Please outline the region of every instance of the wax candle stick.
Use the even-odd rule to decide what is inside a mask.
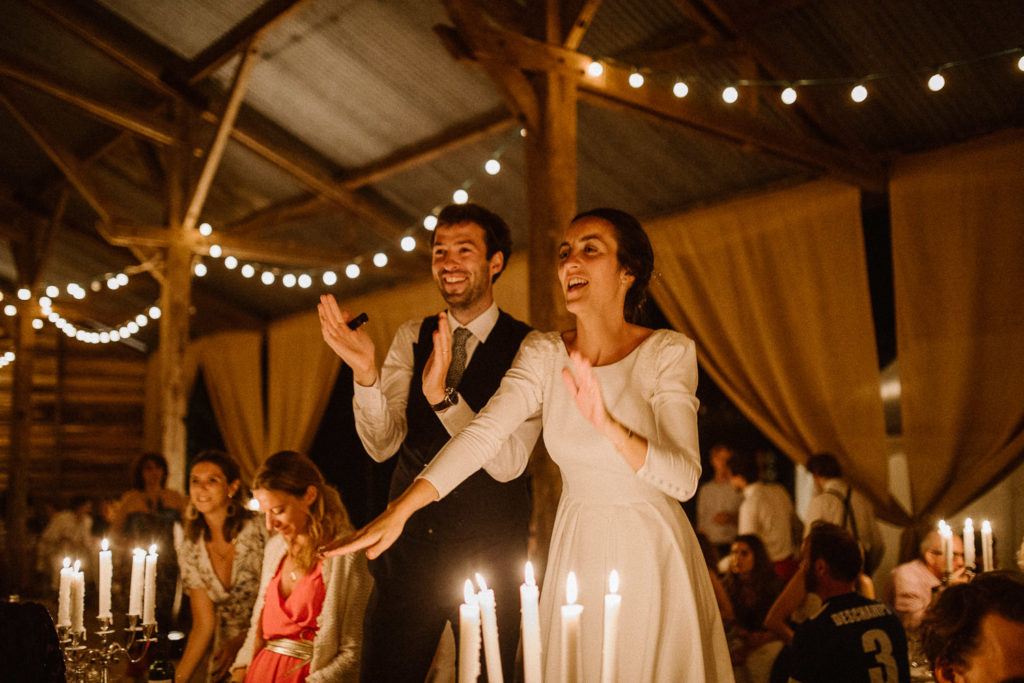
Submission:
[[[472,683],[478,680],[480,669],[480,657],[481,631],[480,610],[472,582],[467,579],[464,588],[465,601],[460,607],[460,619],[458,665],[458,683]]]
[[[964,543],[964,552],[965,566],[972,571],[975,567],[975,553],[974,530],[972,518],[966,518],[964,525],[963,537]]]
[[[109,548],[109,543],[108,539],[104,538],[101,544],[101,549],[99,553],[98,578],[98,618],[103,619],[112,619],[111,606],[112,559],[112,554]]]
[[[612,570],[609,577],[609,593],[605,595],[602,664],[602,683],[614,683],[617,679],[616,669],[617,665],[617,646],[618,620],[621,607],[621,596],[618,592],[619,577],[617,571]]]
[[[81,564],[80,560],[76,560],[73,567],[73,571],[71,579],[71,632],[80,634],[85,632],[84,623],[84,595],[85,591],[84,578],[84,574],[81,570]]]
[[[72,571],[70,558],[65,557],[63,561],[63,566],[60,572],[60,578],[58,598],[58,621],[57,625],[60,627],[71,627],[71,593]]]
[[[939,525],[939,532],[941,540],[941,546],[943,561],[944,573],[951,574],[953,570],[953,551],[952,530],[946,522],[942,520]]]
[[[981,530],[983,571],[990,571],[994,569],[992,529],[991,524],[989,520],[983,520]]]
[[[158,556],[156,552],[156,545],[151,545],[148,553],[145,558],[145,581],[143,597],[143,625],[156,624],[155,611],[156,587],[156,568]]]
[[[582,683],[583,678],[582,667],[582,655],[580,642],[581,634],[581,616],[584,606],[576,604],[578,586],[575,572],[569,572],[566,584],[566,604],[561,607],[561,627],[562,664],[561,671],[563,683]]]
[[[541,641],[539,623],[539,610],[538,605],[539,589],[536,583],[532,564],[528,561],[525,566],[525,581],[520,588],[521,600],[524,677],[524,683],[541,683]]]
[[[142,615],[144,584],[144,572],[146,553],[143,549],[136,548],[133,552],[129,599],[128,616],[134,616],[141,617]]]
[[[477,572],[476,580],[480,589],[477,595],[480,607],[486,668],[488,680],[497,683],[503,683],[503,676],[502,672],[498,630],[496,616],[496,608],[494,592],[488,588],[483,576]]]

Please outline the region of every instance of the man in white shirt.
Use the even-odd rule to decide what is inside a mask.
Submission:
[[[756,458],[753,454],[743,451],[737,451],[729,458],[728,465],[734,487],[742,491],[743,498],[738,515],[738,534],[756,534],[763,542],[776,572],[785,583],[796,571],[798,563],[794,556],[793,529],[794,509],[792,501],[785,488],[778,484],[759,481],[759,470]]]
[[[713,445],[709,454],[711,464],[714,470],[714,478],[700,486],[697,495],[697,530],[703,533],[718,552],[720,558],[730,554],[730,545],[737,534],[738,511],[743,498],[742,494],[731,483],[728,461],[733,451],[732,447],[723,443]]]
[[[805,466],[812,476],[817,494],[809,501],[804,536],[808,535],[813,521],[822,520],[835,524],[848,530],[860,544],[865,556],[864,572],[870,576],[878,565],[884,552],[884,545],[870,500],[842,479],[842,470],[836,457],[830,453],[819,453],[811,456]]]
[[[438,315],[405,323],[397,332],[380,372],[376,368],[373,342],[363,330],[347,328],[351,315],[339,309],[332,296],[322,297],[319,309],[324,339],[353,370],[355,427],[368,453],[379,462],[398,454],[389,494],[392,499],[406,489],[449,438],[469,424],[497,388],[530,327],[499,310],[493,298],[493,284],[508,262],[511,241],[508,227],[500,217],[478,205],[449,205],[440,212],[432,240],[432,274],[449,310]],[[540,433],[539,415],[517,430],[494,459],[443,499],[411,518],[400,540],[370,565],[376,583],[366,612],[361,677],[362,682],[424,681],[446,622],[451,622],[457,637],[464,582],[479,572],[495,593],[504,677],[512,680],[519,628],[519,587],[526,558],[530,511],[528,482],[520,469],[507,467],[507,462],[525,462]]]

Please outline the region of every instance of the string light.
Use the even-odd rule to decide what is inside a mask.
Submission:
[[[194,274],[198,277],[204,277],[207,273],[207,267],[204,263],[200,261],[195,264],[193,270]]]
[[[679,80],[674,83],[673,88],[673,92],[674,96],[681,99],[686,97],[689,91],[689,88],[687,84],[681,80]]]
[[[199,226],[198,230],[201,235],[206,236],[211,235],[213,231],[212,227],[209,222],[204,222]]]
[[[260,279],[263,284],[268,286],[274,283],[276,278],[274,273],[270,270],[264,270],[261,274]]]
[[[492,158],[486,162],[484,167],[486,172],[490,175],[496,175],[500,172],[501,168],[500,162],[496,159]]]
[[[1023,56],[1021,57],[1020,57],[1017,63],[1017,67],[1020,71],[1024,72],[1024,56]]]
[[[928,79],[927,86],[933,92],[937,92],[943,89],[945,85],[945,79],[942,74],[937,72]]]
[[[154,305],[148,309],[148,314],[151,319],[155,320],[160,318],[162,314],[162,310],[158,306]]]
[[[587,68],[587,72],[589,76],[596,78],[601,76],[604,72],[604,68],[600,61],[591,61]]]
[[[211,244],[208,250],[209,255],[214,258],[219,258],[222,254],[222,249],[220,245],[216,244]]]
[[[28,289],[23,287],[18,289],[17,293],[17,297],[19,300],[26,301],[31,298],[31,291]]]
[[[286,288],[290,288],[294,287],[297,283],[297,279],[295,275],[291,273],[286,273],[282,278],[282,283]]]
[[[414,237],[410,236],[406,236],[401,239],[400,245],[401,249],[406,252],[412,252],[416,247],[416,242]]]
[[[237,266],[238,262],[237,258],[233,256],[227,256],[224,260],[224,264],[226,268],[230,270],[234,270]]]
[[[4,313],[9,317],[14,317],[17,313],[17,307],[12,304],[8,304],[4,306]]]
[[[53,285],[48,285],[45,290],[46,295],[51,298],[56,298],[60,295],[60,290],[57,286]],[[2,300],[1,296],[0,300]]]
[[[731,104],[735,103],[738,99],[738,89],[732,86],[728,86],[722,90],[722,98],[726,103]]]
[[[427,215],[423,220],[423,226],[427,231],[432,231],[436,228],[437,222],[437,217],[433,215]]]
[[[639,72],[634,70],[629,76],[628,79],[629,85],[635,89],[642,87],[645,81],[644,76]]]
[[[332,286],[336,284],[338,280],[337,276],[335,272],[331,270],[328,270],[323,273],[322,278],[323,283],[328,287]]]
[[[15,358],[15,353],[12,351],[6,351],[0,358],[0,368],[4,367],[14,362]]]
[[[311,287],[313,281],[311,276],[307,273],[303,273],[299,276],[298,281],[299,287],[303,289],[307,289]]]
[[[797,93],[795,89],[791,87],[786,87],[782,92],[780,97],[782,102],[787,105],[792,105],[797,99]]]
[[[461,205],[468,202],[469,196],[468,192],[464,189],[460,188],[455,191],[452,196],[453,203]]]
[[[376,267],[381,268],[387,265],[388,261],[388,256],[383,252],[379,252],[373,255],[373,262]]]
[[[355,279],[359,276],[361,271],[359,265],[353,263],[346,266],[345,272],[346,276],[350,279]]]
[[[31,324],[34,329],[38,330],[42,328],[44,323],[42,319],[40,319],[36,318],[32,320]]]
[[[252,278],[255,274],[255,269],[253,265],[249,264],[244,264],[241,269],[241,274],[246,278]]]
[[[857,103],[861,103],[865,101],[868,95],[868,92],[866,88],[863,84],[858,84],[851,89],[850,96],[853,101]]]

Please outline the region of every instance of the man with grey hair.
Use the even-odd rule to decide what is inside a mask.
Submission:
[[[918,558],[898,566],[892,572],[893,605],[905,628],[909,630],[918,628],[925,612],[932,601],[933,591],[940,588],[944,571],[944,560],[939,532],[932,530],[925,537],[919,546],[920,554]],[[962,539],[954,534],[953,539],[953,579],[962,578],[964,571],[964,556]]]

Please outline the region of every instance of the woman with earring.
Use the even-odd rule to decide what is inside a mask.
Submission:
[[[269,457],[254,477],[253,490],[269,530],[277,533],[266,544],[259,592],[245,643],[235,659],[231,680],[264,683],[358,682],[362,641],[362,621],[372,582],[363,556],[322,557],[322,553],[353,530],[337,491],[326,482],[314,463],[307,456],[284,450]]]
[[[582,606],[582,681],[601,680],[603,599],[612,569],[619,573],[621,600],[615,681],[732,681],[732,669],[719,611],[697,539],[678,502],[694,496],[700,472],[695,393],[697,374],[694,342],[675,331],[650,329],[638,323],[653,265],[653,251],[637,219],[615,209],[598,209],[578,215],[564,231],[558,254],[558,276],[568,311],[576,317],[575,330],[529,334],[494,397],[469,425],[453,438],[406,491],[389,505],[388,510],[337,550],[340,554],[365,548],[371,560],[387,550],[415,511],[443,496],[493,457],[513,429],[536,413],[542,416],[545,446],[561,472],[563,486],[553,530],[540,604],[545,680],[562,680],[559,606],[566,604],[567,574],[576,573]]]
[[[265,528],[258,516],[247,509],[239,465],[224,452],[213,450],[200,452],[192,464],[189,476],[190,503],[185,514],[185,531],[178,558],[184,589],[190,600],[192,623],[184,652],[175,672],[176,683],[198,680],[214,683],[224,680],[246,635],[258,589],[264,548],[267,536]],[[210,657],[207,666],[201,666],[205,657]]]

